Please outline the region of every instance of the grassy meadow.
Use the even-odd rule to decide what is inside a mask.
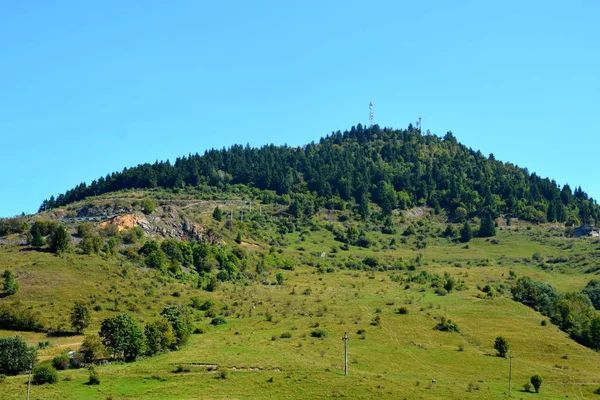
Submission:
[[[373,228],[366,233],[374,244],[369,250],[353,246],[344,251],[329,229],[324,228],[280,234],[274,228],[251,232],[247,225],[235,225],[244,232],[244,245],[249,252],[267,251],[273,246],[280,255],[297,261],[294,270],[268,269],[265,281],[246,284],[222,283],[215,292],[200,291],[192,281],[175,280],[122,259],[69,253],[59,256],[21,246],[0,246],[0,270],[14,270],[21,288],[17,294],[0,300],[9,303],[16,301],[40,314],[47,327],[57,331],[69,331],[69,312],[74,300],[88,301],[92,310],[92,324],[85,333],[97,333],[102,319],[127,311],[143,324],[156,318],[164,306],[170,303],[189,305],[191,297],[214,300],[217,313],[225,318],[227,323],[213,328],[202,311],[193,310],[194,325],[204,333],[193,334],[190,343],[175,351],[129,363],[118,363],[96,367],[102,384],[88,387],[88,369],[59,371],[59,383],[32,387],[31,399],[322,399],[326,398],[373,399],[499,399],[507,397],[509,360],[495,356],[494,339],[501,335],[509,341],[513,358],[512,397],[526,399],[600,398],[592,392],[600,387],[600,354],[578,344],[552,324],[541,325],[545,317],[510,298],[510,273],[549,283],[563,293],[582,289],[591,278],[599,242],[587,238],[571,239],[563,237],[560,228],[522,224],[502,225],[494,239],[474,239],[467,245],[439,237],[428,237],[426,246],[418,245],[419,240],[401,234],[412,220],[398,221],[398,234],[385,235]],[[47,360],[67,350],[77,350],[83,335],[49,335],[43,333],[0,331],[0,336],[20,335],[31,345],[50,340],[50,347],[39,351],[40,360]],[[441,297],[427,283],[406,282],[406,277],[423,272],[442,275],[447,272],[463,284],[461,288]],[[413,264],[415,270],[365,271],[344,269],[344,262],[373,256],[390,265],[397,260]],[[0,385],[0,399],[25,399],[27,375],[8,377]],[[524,392],[523,387],[535,373],[544,377],[540,393]],[[445,317],[459,325],[460,332],[444,332],[433,329]],[[349,333],[349,375],[344,377],[343,334]],[[489,299],[480,289],[488,283],[498,288],[498,295]],[[277,271],[286,276],[283,285],[274,284]],[[443,222],[432,219],[432,229],[443,229]],[[196,210],[198,220],[211,210]],[[325,331],[326,337],[312,337],[315,331]],[[540,263],[531,258],[536,252],[543,257]],[[321,215],[320,226],[326,226],[325,216]],[[551,261],[560,257],[569,259],[563,262]],[[278,246],[264,244],[278,240]]]

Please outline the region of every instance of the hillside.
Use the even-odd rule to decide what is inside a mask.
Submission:
[[[101,384],[88,386],[88,368],[58,370],[58,383],[32,386],[32,399],[120,399],[267,398],[286,399],[323,398],[498,399],[507,397],[509,359],[497,356],[493,343],[500,335],[508,341],[512,358],[512,396],[519,398],[593,398],[600,385],[600,354],[600,285],[597,280],[600,238],[574,236],[574,224],[598,222],[598,205],[578,187],[575,191],[459,145],[450,133],[442,139],[415,131],[358,127],[301,148],[266,146],[260,149],[236,147],[163,163],[141,165],[76,188],[45,202],[39,214],[0,220],[0,271],[8,271],[0,285],[0,339],[19,335],[37,349],[39,365],[52,364],[55,357],[73,357],[113,319],[127,313],[144,333],[145,345],[135,356],[97,352],[84,366],[94,364]],[[23,372],[0,379],[0,398],[24,398],[27,376]],[[168,326],[161,331],[162,339],[185,331],[186,339],[153,349],[148,329],[166,318]],[[75,303],[90,310],[89,324],[77,333],[70,320]],[[523,388],[536,373],[544,378],[539,395]],[[343,334],[348,332],[349,376],[344,376]],[[186,317],[172,322],[166,310],[178,310]],[[13,292],[7,292],[8,275],[14,276]]]
[[[564,222],[589,224],[599,220],[600,208],[580,187],[573,190],[566,184],[561,189],[555,182],[508,163],[497,161],[492,154],[487,157],[458,143],[450,131],[442,138],[432,135],[424,135],[410,125],[407,130],[381,129],[377,125],[364,129],[360,124],[349,131],[333,133],[318,144],[311,143],[299,148],[269,145],[259,149],[236,145],[228,149],[207,151],[203,156],[197,154],[178,158],[172,166],[169,161],[141,165],[102,177],[88,185],[83,183],[71,190],[43,202],[40,211],[63,206],[90,196],[126,189],[168,188],[175,189],[206,184],[220,188],[229,184],[243,184],[262,190],[273,190],[279,195],[288,195],[302,206],[299,211],[310,214],[314,201],[330,208],[341,202],[352,202],[358,205],[361,215],[365,218],[369,199],[379,205],[384,215],[389,215],[393,209],[406,209],[418,205],[447,210],[451,215],[458,210],[475,215],[488,211],[494,216],[504,214],[535,222]]]

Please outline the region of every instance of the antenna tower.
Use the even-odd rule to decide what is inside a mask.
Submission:
[[[421,132],[421,117],[419,117],[417,122],[416,123],[417,126],[416,127],[420,134]]]
[[[370,102],[369,107],[369,119],[370,127],[373,127],[374,123],[374,106],[373,102]]]

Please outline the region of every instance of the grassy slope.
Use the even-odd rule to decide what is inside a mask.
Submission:
[[[32,398],[154,398],[158,399],[205,398],[347,398],[474,399],[503,398],[507,387],[508,360],[493,356],[493,341],[498,334],[507,337],[513,352],[513,389],[519,398],[588,398],[600,383],[599,354],[573,342],[553,325],[539,326],[543,316],[507,298],[479,299],[477,285],[506,281],[509,269],[555,285],[561,291],[579,290],[591,278],[578,268],[557,266],[553,271],[543,270],[528,260],[535,251],[548,258],[589,253],[597,248],[596,241],[564,239],[544,229],[499,231],[499,245],[479,238],[471,242],[468,249],[441,239],[430,239],[427,248],[416,250],[410,240],[394,249],[363,250],[356,247],[330,255],[332,246],[340,246],[324,228],[302,239],[298,233],[287,234],[284,255],[326,266],[371,254],[384,259],[413,259],[420,253],[425,263],[416,269],[439,273],[447,272],[465,281],[469,289],[441,297],[415,284],[408,290],[390,279],[391,272],[369,273],[336,269],[334,273],[318,274],[313,266],[299,265],[295,271],[284,271],[285,286],[223,285],[217,293],[206,293],[179,282],[167,280],[117,260],[71,254],[60,257],[45,253],[23,251],[19,247],[0,248],[0,269],[15,269],[21,289],[17,297],[41,313],[51,327],[68,329],[68,310],[75,299],[93,299],[103,310],[93,313],[94,323],[87,331],[96,332],[102,319],[114,314],[114,298],[118,296],[120,311],[131,309],[139,321],[153,320],[167,302],[188,303],[191,296],[215,299],[218,306],[229,305],[226,325],[212,328],[198,312],[196,325],[206,327],[206,334],[194,335],[190,344],[178,351],[132,363],[98,367],[102,385],[87,387],[87,370],[63,371],[58,384],[34,387]],[[1,386],[0,398],[24,398],[26,376],[9,377]],[[40,352],[43,360],[70,348],[76,348],[82,336],[51,338],[52,348]],[[171,371],[179,364],[219,364],[219,371],[229,371],[228,379],[217,379],[219,374],[200,366],[190,366],[191,372],[176,374]],[[518,392],[534,373],[543,375],[542,395]],[[459,323],[461,334],[440,332],[432,329],[442,315]],[[341,338],[345,331],[350,333],[350,376],[343,377],[343,346]],[[330,334],[325,340],[309,337],[316,324]],[[42,334],[22,334],[31,345],[47,338]],[[368,232],[375,241],[389,241],[390,236]],[[410,309],[406,316],[394,312],[400,305]],[[291,339],[278,339],[282,332],[291,332]],[[381,326],[369,324],[379,314]],[[356,332],[366,328],[365,340]],[[310,254],[327,252],[325,259]],[[470,384],[480,390],[466,391]],[[2,337],[15,332],[0,331]],[[177,290],[182,297],[170,296]],[[303,294],[309,287],[312,294]]]

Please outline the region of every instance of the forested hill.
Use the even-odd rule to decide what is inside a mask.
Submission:
[[[228,149],[207,151],[202,155],[197,154],[179,158],[172,164],[168,161],[141,165],[108,175],[88,185],[83,183],[56,198],[52,197],[41,204],[40,211],[62,206],[95,195],[131,188],[174,188],[207,184],[218,186],[239,183],[290,195],[291,203],[308,214],[316,203],[335,207],[335,202],[350,201],[355,203],[359,212],[364,216],[368,211],[369,200],[379,205],[384,216],[396,208],[403,209],[416,205],[423,205],[446,209],[450,212],[477,214],[484,211],[496,215],[501,213],[536,222],[553,222],[592,223],[599,220],[598,204],[579,188],[572,191],[568,184],[561,188],[553,181],[541,178],[509,163],[503,163],[459,144],[450,131],[442,138],[432,135],[424,135],[410,125],[407,130],[382,129],[377,125],[366,129],[359,124],[347,131],[333,133],[316,144],[312,143],[300,148],[270,145],[254,148],[235,145]]]

